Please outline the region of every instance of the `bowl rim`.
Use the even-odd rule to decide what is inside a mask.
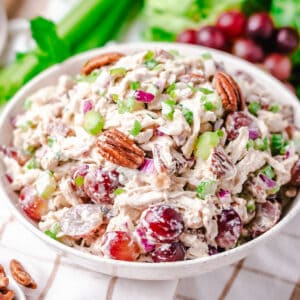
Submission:
[[[268,239],[276,233],[277,233],[300,212],[300,201],[272,228],[260,236],[238,247],[210,256],[197,258],[189,260],[173,262],[150,263],[144,262],[131,262],[111,259],[94,255],[68,246],[47,236],[29,221],[24,214],[18,210],[10,199],[3,186],[0,180],[0,195],[4,197],[6,203],[10,208],[14,216],[31,232],[43,241],[64,253],[68,253],[94,263],[103,263],[115,266],[144,269],[150,268],[159,269],[170,269],[175,267],[196,265],[201,264],[207,264],[213,261],[220,261],[227,256],[238,256],[257,246]],[[75,63],[79,60],[87,59],[95,55],[111,51],[125,52],[160,48],[165,49],[174,49],[180,52],[191,49],[200,53],[209,52],[214,56],[230,60],[240,64],[242,69],[250,70],[250,73],[256,73],[265,78],[266,82],[282,86],[284,94],[297,106],[300,112],[300,105],[295,95],[291,92],[278,80],[257,67],[246,61],[227,53],[217,50],[200,46],[177,43],[149,42],[137,42],[135,43],[127,43],[112,45],[90,50],[72,57],[59,64],[53,66],[41,73],[22,87],[6,106],[0,117],[0,129],[2,128],[11,111],[22,99],[23,94],[35,86],[43,78],[58,70],[62,65]],[[300,197],[299,192],[295,199]]]

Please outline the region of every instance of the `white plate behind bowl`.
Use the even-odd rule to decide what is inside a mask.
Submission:
[[[266,241],[277,232],[299,212],[300,208],[300,195],[296,198],[280,222],[270,230],[261,236],[237,248],[213,256],[187,261],[168,263],[158,263],[160,264],[117,261],[99,257],[73,249],[50,238],[40,231],[32,221],[24,215],[22,211],[17,204],[17,197],[11,190],[5,179],[3,166],[0,166],[1,175],[0,182],[0,197],[9,205],[13,212],[24,225],[28,229],[37,236],[59,252],[67,257],[74,263],[88,268],[95,271],[115,276],[137,279],[152,280],[163,280],[194,276],[198,274],[210,271],[237,261],[251,252],[251,250]],[[60,65],[56,65],[38,76],[21,89],[8,105],[2,115],[0,123],[0,144],[9,144],[11,141],[11,135],[12,129],[10,123],[10,118],[22,110],[23,101],[31,94],[40,88],[57,83],[58,75],[67,74],[75,75],[79,73],[81,67],[90,57],[110,51],[117,51],[129,54],[141,50],[161,48],[166,49],[174,49],[185,55],[199,55],[204,52],[211,52],[217,61],[223,61],[228,71],[245,70],[259,82],[264,84],[273,96],[275,98],[293,106],[295,113],[296,123],[300,126],[300,107],[296,97],[290,92],[278,81],[269,75],[250,64],[242,60],[222,52],[202,47],[179,44],[157,43],[135,43],[131,44],[115,45],[90,51],[72,58]]]

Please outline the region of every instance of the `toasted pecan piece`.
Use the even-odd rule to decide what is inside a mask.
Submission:
[[[10,263],[10,269],[12,276],[15,280],[18,283],[28,288],[35,289],[37,288],[37,285],[30,275],[24,268],[20,262],[14,259],[12,259]]]
[[[1,264],[0,267],[0,290],[5,289],[8,287],[9,281],[8,277],[7,277],[3,266]]]
[[[144,159],[144,151],[137,146],[133,140],[132,140],[123,133],[116,129],[109,129],[100,135],[98,139],[96,144],[98,148],[99,153],[106,159],[111,162],[118,165],[129,168],[134,169],[138,168],[143,163]]]
[[[120,58],[124,56],[122,53],[114,52],[108,52],[92,58],[85,63],[81,70],[81,74],[85,75],[89,75],[94,70],[106,65],[112,64],[119,60]]]
[[[0,300],[13,300],[15,295],[14,291],[6,289],[0,292]]]
[[[238,85],[234,79],[231,76],[224,72],[219,71],[215,74],[214,78],[213,83],[217,91],[221,98],[222,103],[224,108],[226,112],[232,112],[240,110],[244,110],[245,106],[245,101],[243,97],[240,89]]]

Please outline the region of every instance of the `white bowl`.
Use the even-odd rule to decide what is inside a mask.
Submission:
[[[243,245],[228,251],[213,256],[186,261],[170,263],[145,263],[120,261],[103,258],[79,251],[69,247],[50,238],[38,229],[36,225],[28,218],[24,215],[17,203],[17,197],[11,190],[2,174],[0,181],[0,196],[10,207],[14,215],[34,234],[50,246],[71,259],[76,264],[81,265],[95,271],[115,276],[137,279],[150,280],[163,280],[194,276],[235,262],[249,254],[255,248],[272,237],[292,219],[297,214],[300,209],[300,195],[295,199],[279,223],[267,232],[259,237]],[[49,69],[38,76],[21,89],[18,93],[10,102],[7,106],[2,116],[0,123],[0,144],[9,144],[11,141],[11,135],[12,129],[10,123],[10,118],[22,110],[22,105],[25,98],[42,87],[56,83],[60,74],[69,74],[73,75],[78,74],[82,65],[91,57],[109,51],[119,51],[125,53],[132,53],[138,50],[161,48],[166,49],[174,49],[186,55],[199,55],[204,52],[211,52],[216,60],[224,62],[226,68],[231,71],[238,70],[245,70],[257,80],[265,85],[272,95],[275,98],[293,106],[294,108],[296,123],[300,126],[300,106],[296,97],[289,91],[278,81],[253,65],[242,60],[225,53],[202,47],[179,44],[157,43],[138,43],[134,44],[115,45],[90,51],[74,57],[64,62]],[[3,174],[4,170],[0,170]]]

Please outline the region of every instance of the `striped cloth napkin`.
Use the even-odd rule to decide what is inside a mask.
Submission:
[[[28,300],[37,300],[41,299],[54,300],[62,299],[67,300],[122,300],[126,298],[132,300],[194,300],[199,299],[264,300],[268,299],[277,300],[283,300],[287,299],[300,300],[300,216],[294,220],[279,234],[274,237],[272,241],[258,249],[249,257],[233,265],[193,278],[169,281],[143,281],[123,279],[104,275],[75,265],[63,256],[59,255],[32,234],[19,223],[7,208],[2,198],[0,204],[0,263],[8,269],[9,262],[13,257],[19,260],[37,282],[38,286],[37,290],[23,289]]]

